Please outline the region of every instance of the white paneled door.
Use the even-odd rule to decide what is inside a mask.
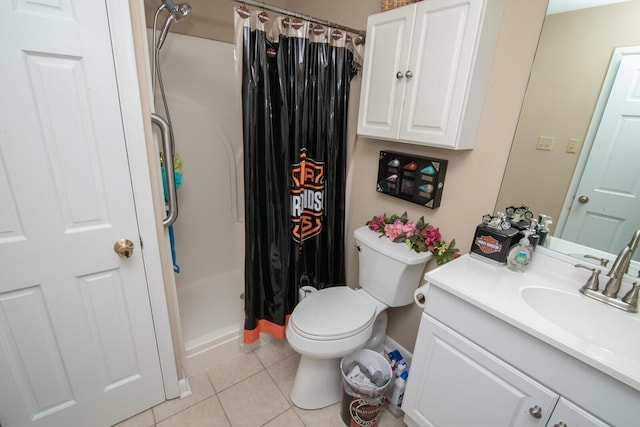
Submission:
[[[127,156],[106,4],[98,0],[0,0],[1,10],[0,74],[3,78],[0,99],[0,309],[0,423],[4,426],[107,426],[164,400],[164,392],[141,249]],[[113,249],[118,239],[130,239],[134,245],[132,256],[122,260]]]
[[[637,162],[640,157],[640,48],[625,48],[625,53],[615,58],[613,64],[619,64],[618,70],[611,70],[615,77],[595,135],[594,141],[561,238],[615,254],[629,242],[634,232],[640,228],[640,167]]]

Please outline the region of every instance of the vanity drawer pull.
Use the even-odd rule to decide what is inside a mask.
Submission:
[[[558,423],[553,426],[555,427],[568,427],[567,424],[561,421],[561,422]]]
[[[533,406],[534,407],[529,408],[529,411],[530,415],[537,419],[540,419],[542,416],[542,408],[537,405]]]

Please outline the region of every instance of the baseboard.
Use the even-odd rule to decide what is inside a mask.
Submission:
[[[180,396],[178,397],[181,399],[188,397],[192,395],[192,392],[189,380],[183,370],[183,376],[179,381],[178,385],[179,385]]]
[[[394,350],[398,350],[409,367],[411,366],[412,357],[412,353],[407,350],[402,346],[390,337],[386,336],[385,339],[384,346],[385,356],[389,353]]]

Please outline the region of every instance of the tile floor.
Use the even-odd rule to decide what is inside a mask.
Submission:
[[[238,356],[189,378],[193,395],[186,398],[166,401],[117,425],[117,427],[228,427],[303,427],[307,426],[338,427],[344,426],[340,414],[340,403],[318,410],[303,410],[296,407],[289,401],[289,392],[292,385],[299,359],[298,355],[285,342],[274,340],[262,346],[253,352]],[[401,418],[396,418],[385,409],[379,427],[401,427],[405,425]]]

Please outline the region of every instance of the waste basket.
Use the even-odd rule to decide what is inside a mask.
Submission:
[[[373,427],[377,426],[382,412],[386,391],[392,376],[390,365],[382,355],[372,350],[362,349],[344,357],[340,363],[342,378],[342,389],[341,416],[344,423],[351,427]]]

